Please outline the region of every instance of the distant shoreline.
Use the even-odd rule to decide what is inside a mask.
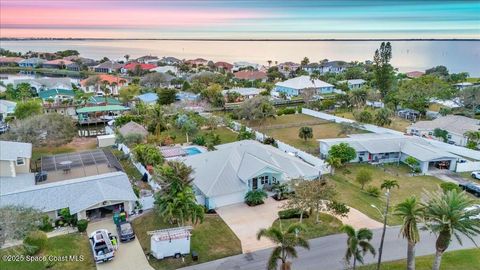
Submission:
[[[0,41],[230,41],[234,42],[243,41],[257,41],[270,42],[268,41],[277,42],[291,42],[322,41],[336,41],[340,42],[345,41],[480,41],[480,39],[376,39],[378,38],[372,39],[227,39],[205,38],[0,38]]]

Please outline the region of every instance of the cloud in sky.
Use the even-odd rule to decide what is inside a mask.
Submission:
[[[347,0],[327,1],[244,1],[240,0],[194,1],[150,1],[104,0],[99,1],[87,0],[52,0],[46,1],[2,0],[0,11],[1,37],[92,37],[115,38],[372,38],[379,37],[390,38],[394,37],[409,38],[480,38],[480,2],[476,0],[472,1],[442,1],[438,0],[410,1]]]

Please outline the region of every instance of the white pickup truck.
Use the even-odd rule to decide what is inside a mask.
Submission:
[[[111,235],[106,229],[102,229],[95,231],[91,234],[89,239],[94,257],[95,263],[100,263],[112,260],[115,255],[115,252],[118,248],[118,242],[116,236]]]

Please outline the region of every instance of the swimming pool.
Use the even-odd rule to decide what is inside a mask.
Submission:
[[[191,147],[183,149],[187,152],[187,155],[194,155],[202,153],[198,148],[194,147]]]

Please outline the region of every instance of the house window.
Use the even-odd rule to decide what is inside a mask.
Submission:
[[[19,165],[24,165],[25,163],[25,162],[24,158],[17,158],[16,164]]]
[[[447,138],[450,139],[453,137],[450,135],[448,135]]]
[[[272,177],[272,183],[278,183],[277,179],[275,178],[277,177]]]

